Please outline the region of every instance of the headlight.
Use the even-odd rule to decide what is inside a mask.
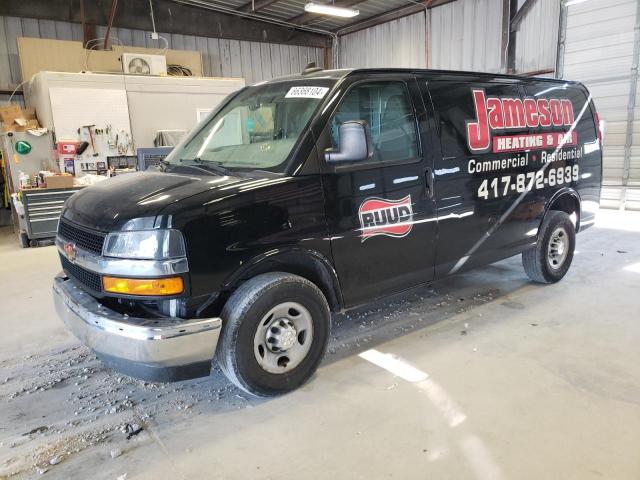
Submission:
[[[137,259],[153,259],[157,260],[174,258],[187,256],[183,236],[178,230],[146,230],[144,231],[129,231],[109,233],[106,238],[103,250],[104,256]]]

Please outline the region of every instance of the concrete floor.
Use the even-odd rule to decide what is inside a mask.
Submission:
[[[541,287],[527,282],[518,257],[411,292],[334,319],[334,333],[326,361],[311,382],[297,392],[272,400],[255,400],[234,388],[219,374],[211,378],[169,385],[147,384],[111,373],[65,331],[53,312],[49,282],[59,268],[54,247],[21,250],[6,229],[0,236],[0,317],[4,331],[0,338],[0,478],[44,478],[143,479],[399,478],[404,479],[640,479],[640,214],[602,211],[597,226],[578,236],[577,254],[568,276],[559,284]],[[127,423],[139,423],[145,430],[128,441],[119,429]]]

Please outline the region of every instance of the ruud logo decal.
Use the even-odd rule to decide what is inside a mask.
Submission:
[[[523,130],[527,128],[564,127],[570,127],[575,121],[573,106],[571,101],[567,99],[547,98],[529,98],[487,97],[483,89],[471,89],[476,116],[475,120],[468,121],[466,126],[469,149],[473,152],[480,153],[491,151],[495,153],[512,152],[577,145],[577,136],[575,132],[562,131],[543,133],[503,135],[492,135],[493,131],[507,132],[511,130]]]
[[[361,227],[361,235],[362,241],[374,236],[382,235],[399,238],[405,236],[411,231],[412,227],[413,214],[411,196],[409,195],[400,200],[390,200],[372,197],[364,200],[359,209],[359,216]]]

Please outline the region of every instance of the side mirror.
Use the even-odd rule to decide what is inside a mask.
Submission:
[[[330,163],[357,162],[367,160],[373,155],[373,147],[369,127],[365,121],[346,121],[339,126],[339,145],[337,149],[327,149],[325,152],[325,160]]]

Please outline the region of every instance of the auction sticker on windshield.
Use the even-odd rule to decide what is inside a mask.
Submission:
[[[323,98],[326,94],[329,89],[328,87],[310,86],[297,86],[291,87],[285,97],[286,98]]]

